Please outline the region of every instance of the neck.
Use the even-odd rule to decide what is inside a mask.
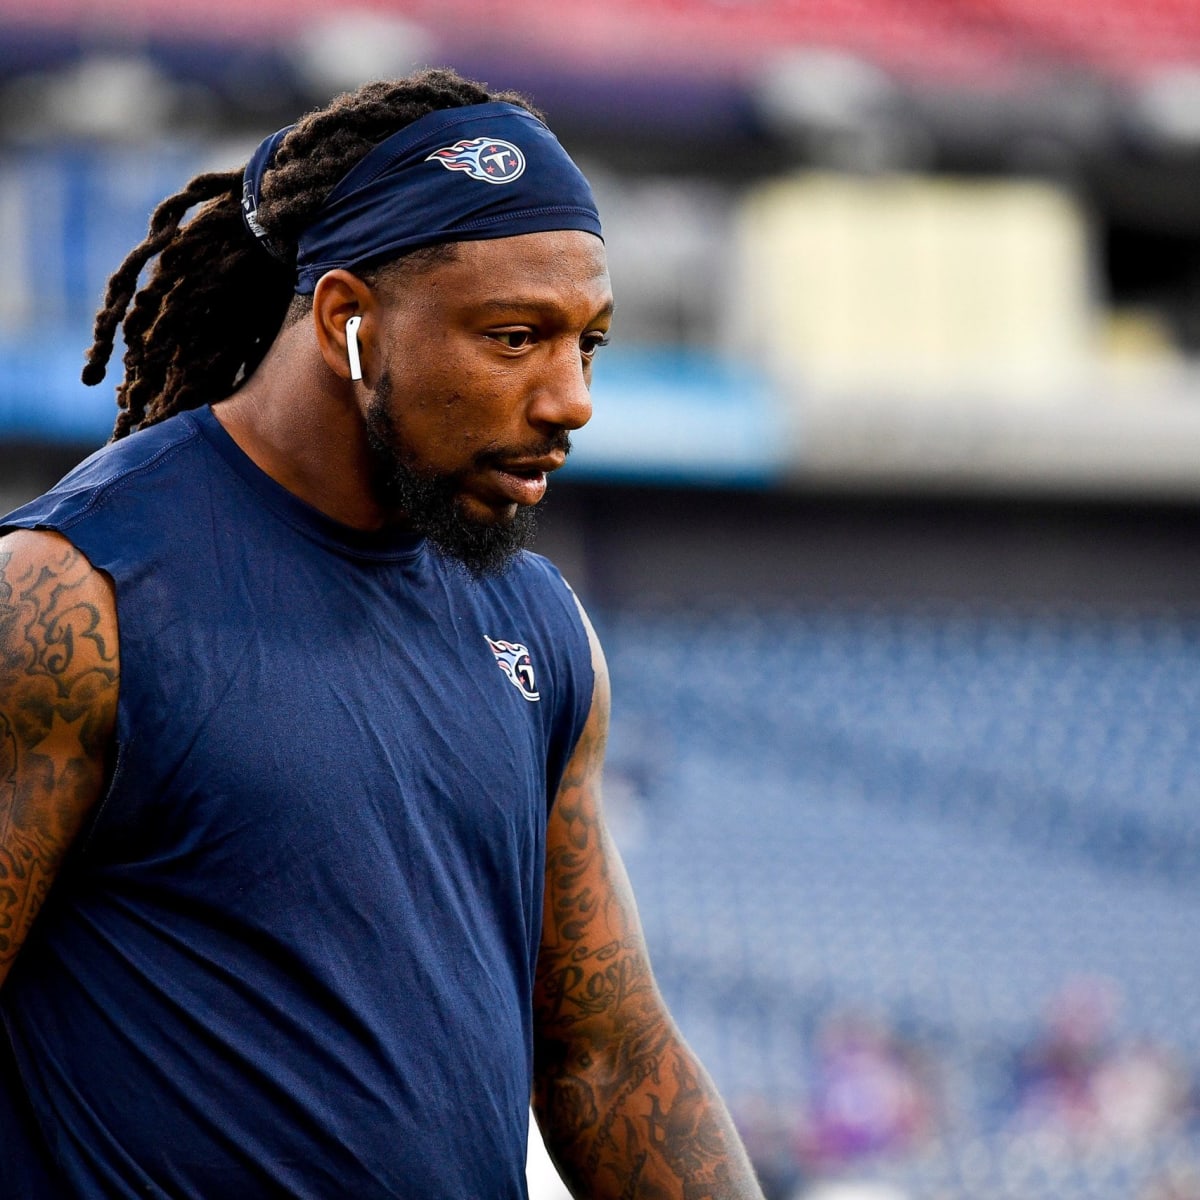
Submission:
[[[242,451],[271,478],[325,515],[356,529],[375,530],[389,524],[388,515],[373,498],[369,484],[370,464],[363,421],[349,386],[330,372],[313,346],[310,352],[303,346],[304,322],[283,330],[255,373],[235,394],[213,405],[214,414]]]

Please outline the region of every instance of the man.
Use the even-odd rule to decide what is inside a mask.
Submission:
[[[0,856],[0,1195],[39,1197],[521,1197],[529,1096],[552,1155],[578,1197],[760,1197],[721,1100],[672,1024],[653,983],[627,881],[600,814],[600,777],[610,699],[602,652],[574,598],[547,562],[525,551],[533,508],[590,412],[588,381],[613,309],[598,220],[588,185],[549,131],[521,100],[437,71],[364,87],[265,141],[243,171],[202,175],[155,210],[147,237],[113,276],[84,380],[99,381],[120,325],[127,349],[115,441],[0,525]]]

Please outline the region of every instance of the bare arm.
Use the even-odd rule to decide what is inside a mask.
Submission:
[[[49,532],[19,531],[0,538],[0,987],[5,979],[70,846],[98,798],[103,785],[106,757],[115,726],[119,668],[115,603],[110,582],[61,536]]]
[[[535,994],[535,1114],[552,1158],[576,1197],[699,1200],[761,1200],[762,1195],[734,1127],[708,1075],[680,1036],[654,983],[632,894],[622,863],[604,825],[600,802],[600,779],[609,718],[609,683],[603,654],[589,624],[596,683],[590,717],[563,779],[549,823],[544,921]]]

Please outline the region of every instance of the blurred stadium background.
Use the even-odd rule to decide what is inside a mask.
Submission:
[[[734,1108],[772,1200],[1192,1200],[1200,1199],[1200,529],[1200,7],[1195,0],[564,0],[317,3],[313,0],[0,0],[0,511],[31,496],[108,436],[112,388],[82,389],[77,373],[107,275],[143,232],[150,207],[200,168],[241,162],[262,135],[361,79],[438,63],[532,95],[593,179],[606,220],[618,309],[615,343],[597,369],[595,418],[551,496],[542,541],[590,605],[611,657],[616,705],[609,798],[664,992]],[[533,1163],[534,1196],[562,1195],[543,1162]]]

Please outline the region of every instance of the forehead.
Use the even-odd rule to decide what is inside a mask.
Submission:
[[[498,301],[523,301],[531,304],[560,306],[589,319],[612,306],[612,298],[604,244],[598,237],[582,231],[568,230],[525,234],[512,237],[456,243],[453,257],[407,281],[401,290],[410,298],[443,305],[483,305]]]

